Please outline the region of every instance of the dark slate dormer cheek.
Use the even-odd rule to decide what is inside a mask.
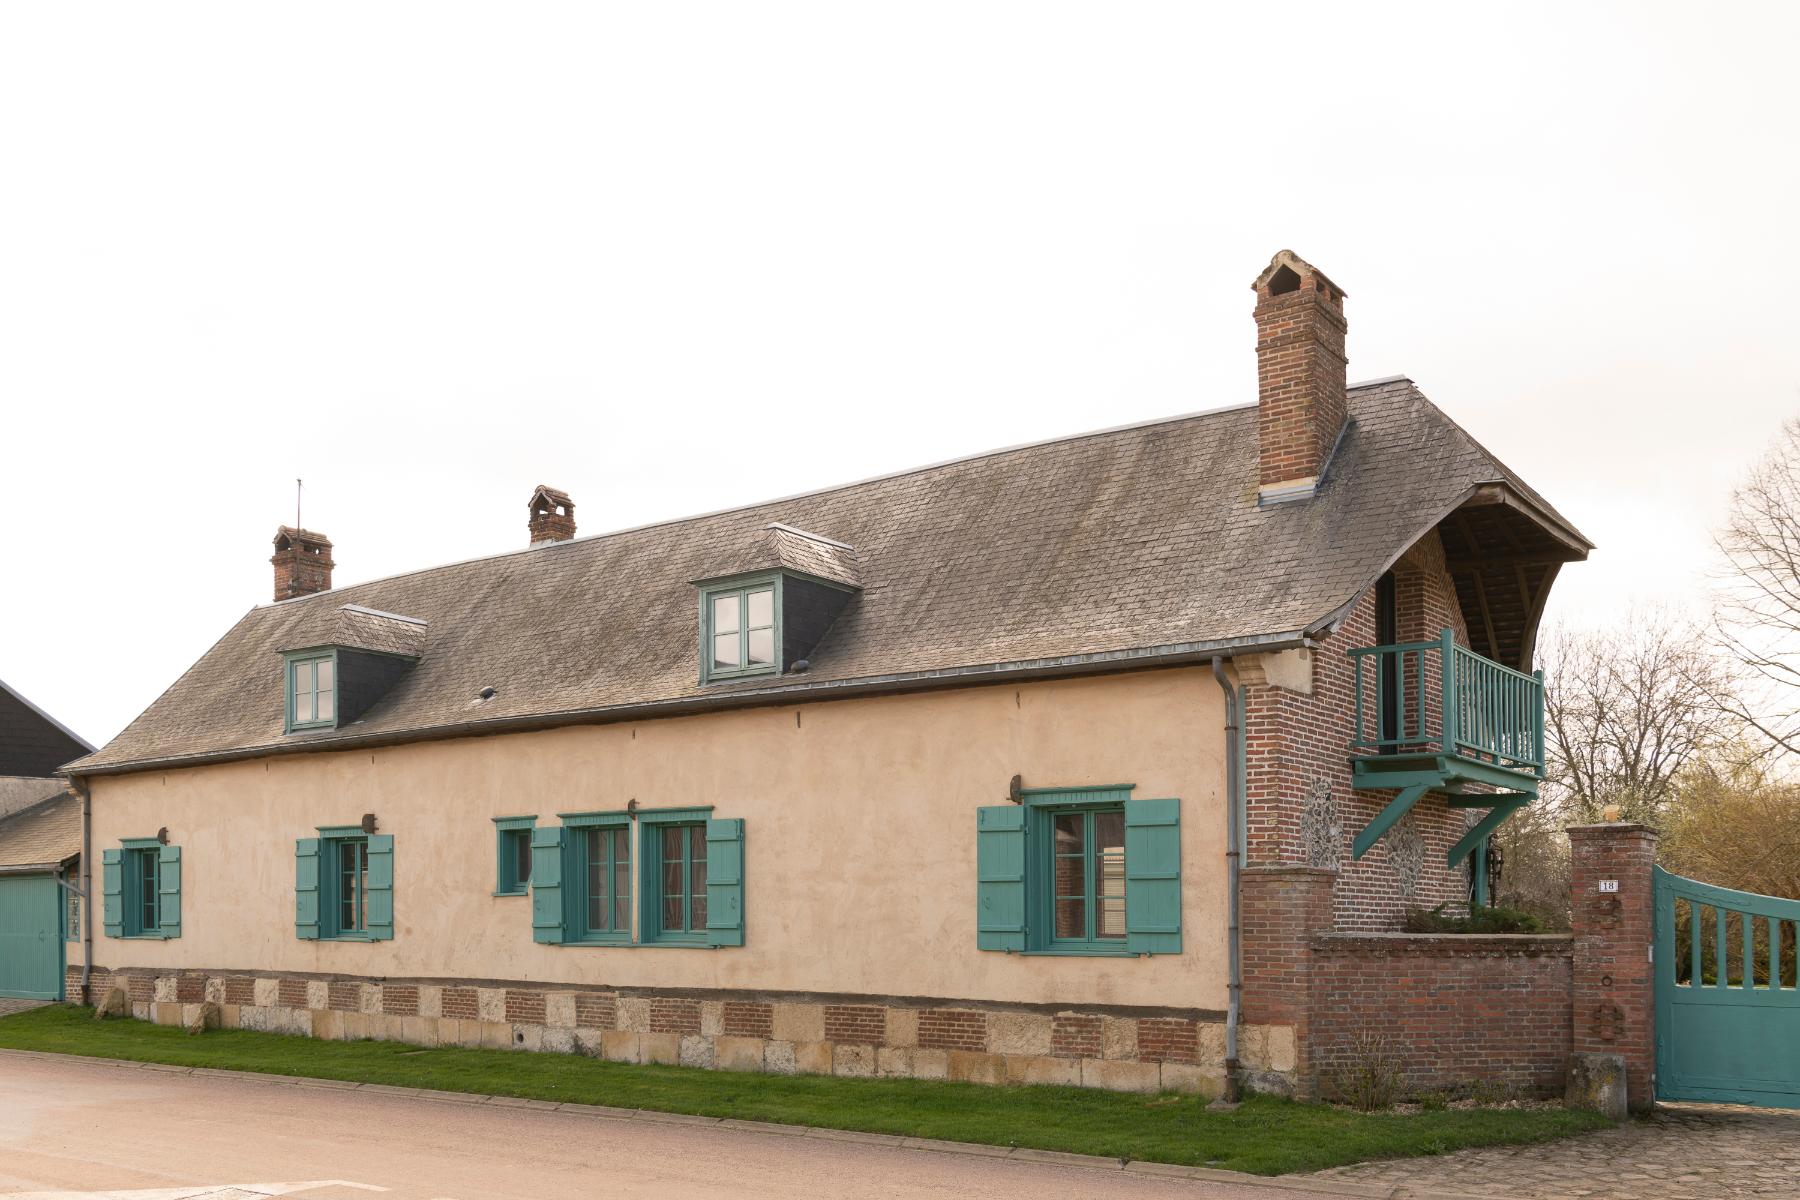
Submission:
[[[853,595],[851,591],[809,579],[790,575],[783,580],[780,661],[780,670],[787,672],[797,662],[811,658],[827,632],[842,613]]]
[[[412,658],[350,648],[340,648],[337,653],[338,665],[338,724],[342,726],[355,721],[381,700],[419,660]]]

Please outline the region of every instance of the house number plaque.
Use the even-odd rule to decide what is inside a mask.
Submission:
[[[1619,884],[1618,880],[1604,879],[1598,882],[1598,891],[1601,893],[1617,893],[1619,890]]]

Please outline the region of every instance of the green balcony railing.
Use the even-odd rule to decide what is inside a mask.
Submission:
[[[1352,751],[1366,755],[1432,752],[1457,755],[1540,777],[1543,772],[1544,699],[1542,673],[1526,674],[1486,658],[1455,643],[1451,630],[1445,629],[1438,640],[1353,649],[1355,723]]]

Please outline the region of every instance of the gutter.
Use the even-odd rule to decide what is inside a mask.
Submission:
[[[1227,794],[1226,815],[1227,834],[1226,845],[1228,904],[1228,999],[1225,1026],[1225,1079],[1221,1101],[1234,1105],[1241,1100],[1240,1069],[1238,1047],[1242,984],[1240,897],[1240,872],[1242,852],[1239,843],[1240,817],[1243,807],[1243,784],[1239,756],[1242,728],[1241,724],[1242,694],[1227,678],[1222,655],[1212,659],[1213,674],[1224,694],[1226,711],[1225,740]]]
[[[80,987],[81,991],[80,1002],[87,1003],[91,1001],[90,990],[93,953],[92,852],[92,821],[91,792],[86,778],[82,776],[71,776],[70,783],[80,798],[82,838],[80,865],[81,875],[80,892],[81,900],[83,957]]]
[[[732,687],[674,699],[453,722],[442,725],[345,736],[292,737],[282,742],[96,765],[76,764],[80,778],[261,758],[312,751],[333,751],[544,729],[577,724],[600,724],[674,716],[733,708],[786,705],[866,695],[1204,663],[1222,657],[1316,646],[1316,640],[1305,630],[1164,646],[846,679],[799,682],[804,676],[782,676],[776,686]]]

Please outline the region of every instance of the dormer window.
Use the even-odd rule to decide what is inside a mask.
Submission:
[[[321,651],[287,657],[287,731],[335,727],[337,714],[336,664],[334,651]]]
[[[706,656],[705,678],[709,680],[776,672],[779,668],[777,651],[780,643],[778,623],[780,576],[770,576],[732,586],[706,589],[702,595]]]

